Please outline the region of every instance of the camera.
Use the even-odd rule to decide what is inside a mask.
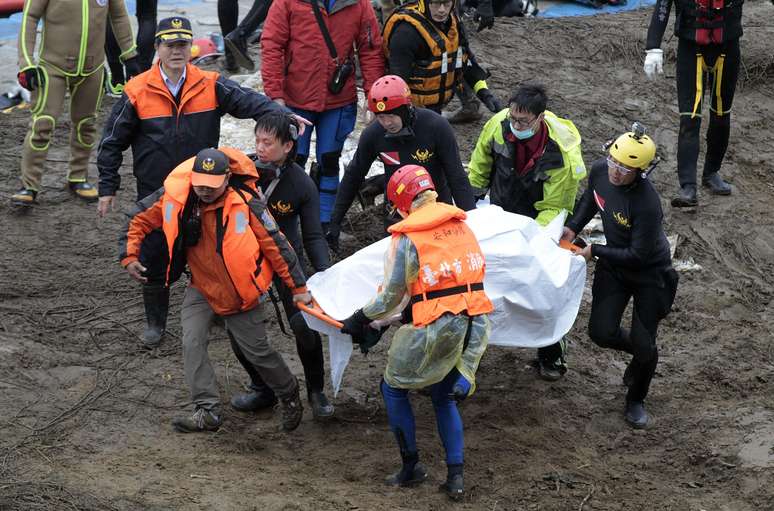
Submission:
[[[342,64],[338,64],[331,79],[328,84],[328,87],[331,93],[336,94],[341,92],[348,78],[354,71],[354,65],[351,59],[347,58]]]

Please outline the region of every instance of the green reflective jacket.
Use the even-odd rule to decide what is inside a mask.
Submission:
[[[542,226],[548,225],[563,209],[571,213],[574,208],[579,181],[587,175],[581,152],[581,137],[573,122],[558,117],[550,111],[545,111],[545,123],[548,128],[548,141],[543,154],[525,175],[519,177],[514,168],[514,143],[505,138],[510,132],[509,109],[504,109],[492,117],[484,126],[470,160],[469,167],[469,181],[477,192],[489,191],[491,203],[499,206],[507,211],[532,217]]]

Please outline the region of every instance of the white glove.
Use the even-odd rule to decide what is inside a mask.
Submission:
[[[663,51],[660,49],[651,49],[646,51],[646,55],[644,63],[644,71],[648,79],[654,79],[656,74],[663,74]]]

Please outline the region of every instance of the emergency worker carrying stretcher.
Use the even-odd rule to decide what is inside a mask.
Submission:
[[[463,426],[456,402],[472,394],[475,388],[475,374],[488,342],[490,324],[488,315],[494,308],[484,291],[485,260],[476,237],[464,221],[467,213],[451,205],[436,202],[437,195],[431,177],[422,166],[408,165],[396,170],[387,184],[387,198],[404,220],[389,227],[393,242],[386,257],[384,282],[378,295],[343,322],[342,333],[350,334],[365,352],[379,339],[370,326],[371,321],[390,317],[408,305],[403,313],[405,324],[396,331],[389,349],[387,364],[381,385],[390,427],[398,442],[403,464],[401,470],[386,480],[389,485],[407,486],[420,483],[427,478],[426,468],[418,462],[414,417],[408,394],[411,389],[429,388],[436,415],[438,430],[446,452],[447,478],[441,489],[454,499],[461,499],[463,494]]]

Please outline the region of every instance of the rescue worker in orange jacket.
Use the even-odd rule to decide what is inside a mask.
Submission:
[[[120,261],[135,280],[144,282],[143,267],[139,260],[142,239],[156,229],[162,229],[168,249],[167,286],[178,278],[187,264],[192,278],[186,290],[182,307],[183,349],[185,378],[196,409],[191,417],[176,418],[171,422],[178,432],[214,431],[221,426],[221,406],[214,372],[207,353],[209,327],[216,315],[222,316],[227,332],[265,382],[279,397],[283,407],[282,426],[285,431],[292,431],[300,424],[303,408],[299,396],[299,385],[282,358],[267,342],[263,321],[261,298],[271,284],[275,271],[292,291],[294,301],[311,302],[297,257],[260,199],[261,195],[255,184],[258,174],[252,161],[241,152],[228,148],[219,150],[209,148],[203,150],[174,169],[164,182],[164,187],[138,203],[138,210],[130,219]]]
[[[421,483],[427,476],[426,469],[418,460],[413,412],[408,397],[409,390],[429,387],[440,435],[446,452],[447,478],[441,488],[456,501],[463,497],[463,427],[456,400],[465,398],[474,391],[476,370],[487,345],[490,329],[488,314],[494,309],[484,290],[485,260],[476,238],[465,223],[466,213],[456,207],[438,202],[431,177],[423,167],[409,164],[396,171],[389,179],[386,196],[404,220],[391,226],[392,242],[385,265],[385,278],[380,293],[366,305],[344,321],[342,331],[351,335],[364,352],[378,340],[369,324],[373,320],[388,318],[397,313],[408,297],[408,306],[403,315],[409,322],[399,328],[392,339],[381,389],[387,410],[389,424],[398,442],[403,464],[401,470],[387,479],[387,484],[403,486]]]
[[[155,46],[160,61],[152,68],[129,81],[121,98],[116,102],[105,126],[97,157],[99,176],[99,215],[105,215],[114,205],[121,182],[119,171],[125,150],[131,146],[137,189],[137,200],[141,200],[161,187],[168,174],[179,164],[205,148],[219,146],[220,118],[228,113],[238,118],[258,118],[271,111],[286,111],[283,107],[251,89],[242,87],[215,72],[204,71],[189,63],[193,36],[190,21],[182,17],[172,17],[159,20]],[[164,284],[163,236],[158,232],[146,236],[140,260],[147,269],[148,282],[142,289],[148,325],[142,335],[145,348],[156,348],[161,342],[166,326],[169,290]]]

